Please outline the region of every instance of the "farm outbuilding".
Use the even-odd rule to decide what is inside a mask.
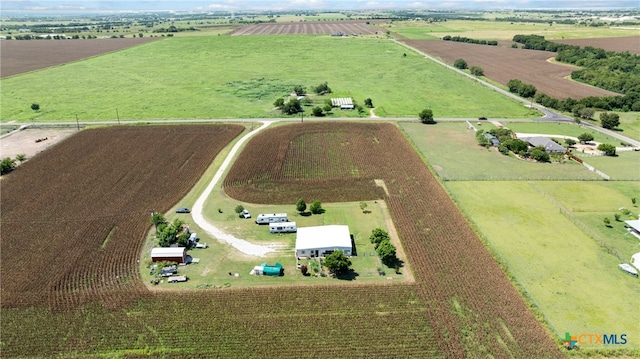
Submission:
[[[186,260],[186,247],[157,247],[151,249],[151,256],[152,262],[158,262],[167,261],[179,263],[184,263]]]
[[[640,219],[636,219],[638,220],[628,220],[624,221],[629,232],[639,238],[640,238]]]
[[[334,107],[338,107],[341,109],[354,109],[355,107],[351,98],[331,98],[332,106]]]
[[[352,242],[348,225],[328,225],[326,226],[318,226],[298,228],[296,242],[296,257],[323,257],[330,254],[336,250],[340,250],[347,256],[351,256],[352,250]]]
[[[260,265],[255,267],[251,270],[250,274],[255,275],[263,275],[280,276],[284,275],[284,269],[281,263],[276,263],[273,265],[268,265],[265,261]]]

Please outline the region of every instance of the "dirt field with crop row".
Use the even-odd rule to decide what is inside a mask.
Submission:
[[[632,53],[640,54],[640,36],[635,36],[631,37],[622,37],[600,38],[570,39],[563,39],[559,40],[557,39],[551,40],[554,42],[575,45],[582,47],[590,46],[597,48],[601,48],[607,51],[623,52],[628,51]]]
[[[145,37],[147,38],[99,39],[64,40],[0,40],[0,77],[5,77],[79,60],[90,57],[157,40],[158,38]]]
[[[243,27],[232,32],[231,35],[235,36],[244,35],[280,35],[303,34],[319,34],[328,35],[340,32],[346,35],[370,35],[382,32],[382,30],[377,28],[363,20],[346,20],[344,21],[329,21],[307,22],[273,23],[262,23]],[[371,24],[375,21],[369,21]]]
[[[566,78],[574,71],[580,68],[573,66],[554,62],[550,59],[554,58],[556,53],[536,50],[515,49],[508,47],[491,46],[439,40],[408,40],[402,40],[409,45],[425,53],[440,59],[449,64],[453,64],[455,60],[461,58],[465,60],[469,67],[478,66],[484,70],[484,76],[505,86],[512,79],[518,79],[528,84],[533,84],[537,89],[537,93],[544,93],[554,98],[561,99],[568,98],[579,99],[590,96],[615,96],[620,94],[576,82]]]

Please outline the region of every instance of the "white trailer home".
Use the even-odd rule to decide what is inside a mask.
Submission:
[[[287,214],[285,213],[274,213],[272,214],[259,214],[257,218],[256,219],[255,223],[260,224],[265,224],[277,222],[288,222]]]
[[[328,225],[324,226],[304,227],[298,228],[295,248],[296,258],[303,258],[324,257],[330,254],[336,250],[340,250],[347,256],[351,256],[353,250],[351,237],[348,225]]]
[[[295,232],[297,231],[297,227],[296,222],[281,222],[279,223],[270,223],[269,225],[270,233],[290,233]]]

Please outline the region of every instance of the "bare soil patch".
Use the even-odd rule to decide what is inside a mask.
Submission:
[[[382,31],[371,24],[375,23],[374,21],[358,20],[345,20],[343,21],[328,21],[306,22],[270,23],[263,23],[247,26],[239,29],[232,32],[231,35],[235,36],[242,35],[280,35],[303,34],[307,34],[328,35],[341,32],[347,35],[371,35]]]
[[[579,99],[590,96],[615,96],[619,94],[567,79],[571,72],[580,68],[574,66],[550,62],[549,59],[554,57],[556,53],[544,51],[519,49],[507,47],[480,45],[449,41],[431,40],[403,40],[409,45],[421,51],[441,59],[448,64],[453,64],[455,60],[461,58],[465,59],[469,66],[478,66],[482,68],[486,77],[506,86],[511,79],[519,79],[525,83],[532,84],[537,88],[538,93],[544,93],[554,98],[562,99],[567,98]]]
[[[28,129],[15,132],[0,140],[0,157],[7,157],[14,158],[19,154],[25,154],[27,159],[31,159],[37,154],[47,149],[79,131],[72,129]],[[45,140],[36,142],[38,139],[45,139]]]
[[[79,60],[156,40],[160,38],[145,37],[147,38],[99,39],[69,40],[0,40],[0,77],[5,77]]]

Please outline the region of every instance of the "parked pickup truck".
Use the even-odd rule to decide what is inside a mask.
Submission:
[[[189,279],[188,278],[187,276],[172,276],[167,279],[167,281],[170,283],[185,282]]]

